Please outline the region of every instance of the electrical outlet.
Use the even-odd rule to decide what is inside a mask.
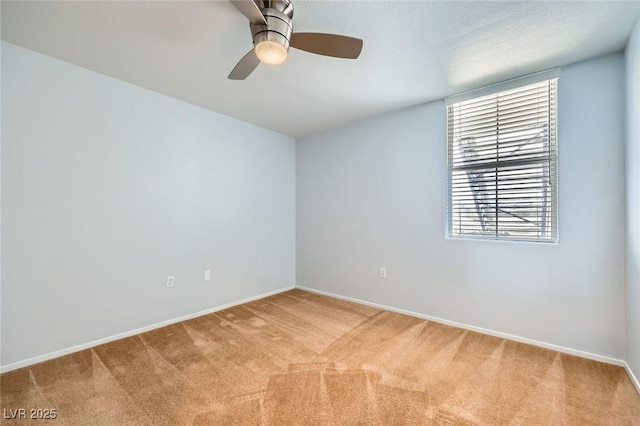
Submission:
[[[209,270],[205,270],[204,273],[204,278],[203,276],[204,281],[210,281],[211,279],[211,271]]]
[[[379,277],[383,279],[386,279],[387,277],[387,271],[385,267],[381,267],[379,271]]]
[[[174,287],[175,277],[176,276],[167,276],[166,285],[166,287],[171,288],[169,287]]]

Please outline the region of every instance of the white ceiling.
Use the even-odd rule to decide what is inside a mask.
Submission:
[[[229,2],[220,0],[200,2],[180,1],[44,1],[2,1],[2,39],[9,42],[290,136],[299,137],[344,123],[436,99],[484,85],[581,60],[622,49],[640,13],[640,1],[614,2],[546,2],[316,1],[294,0],[294,31],[332,32],[363,38],[365,47],[357,61],[324,57],[292,49],[286,63],[278,67],[261,65],[246,81],[230,81],[227,76],[236,63],[252,46],[247,20]]]

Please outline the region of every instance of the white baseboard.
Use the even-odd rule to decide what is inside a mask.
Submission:
[[[226,309],[297,288],[303,290],[332,297],[407,315],[481,333],[532,345],[560,352],[614,365],[624,367],[636,389],[640,392],[640,382],[626,362],[621,360],[535,340],[461,323],[375,303],[301,286],[290,286],[205,310],[118,334],[60,350],[6,365],[0,367],[0,374],[25,367],[55,358],[142,333]]]
[[[591,353],[566,347],[543,342],[479,327],[435,317],[366,301],[301,286],[296,286],[296,288],[307,291],[373,307],[403,314],[439,323],[464,329],[527,344],[544,348],[597,361],[622,367],[626,367],[626,361]]]
[[[99,345],[128,337],[191,319],[219,311],[277,294],[294,289],[295,285],[282,288],[255,296],[187,315],[157,323],[111,336],[67,348],[13,363],[8,365],[0,366],[0,373],[3,373],[32,365],[38,363],[69,354],[94,347]]]
[[[631,381],[635,387],[638,393],[640,394],[640,382],[636,376],[634,374],[627,362],[624,362],[624,367]]]

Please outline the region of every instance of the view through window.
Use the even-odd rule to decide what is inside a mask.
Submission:
[[[447,105],[448,138],[449,198],[449,237],[545,241],[552,242],[557,240],[556,135],[556,78],[472,99]]]

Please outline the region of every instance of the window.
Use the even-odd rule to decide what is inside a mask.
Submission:
[[[448,231],[450,237],[553,242],[557,241],[556,129],[556,94],[557,78],[456,102],[447,101],[449,194]]]

